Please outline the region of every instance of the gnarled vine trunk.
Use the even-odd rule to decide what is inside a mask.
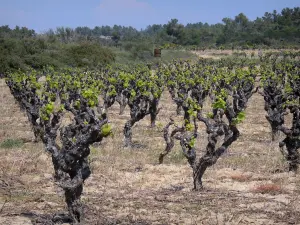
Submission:
[[[124,129],[123,134],[124,132],[124,146],[127,147],[132,147],[133,143],[132,142],[132,128],[135,123],[135,121],[131,119],[125,123]]]
[[[150,125],[152,128],[155,127],[156,123],[156,119],[158,114],[159,114],[160,108],[158,108],[159,100],[160,99],[155,98],[154,99],[150,101],[150,105],[149,109],[150,115]]]

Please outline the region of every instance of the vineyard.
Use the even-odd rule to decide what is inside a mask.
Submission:
[[[2,80],[0,96],[1,102],[0,159],[0,223],[5,224],[47,224],[62,223],[105,224],[297,224],[300,220],[300,181],[297,173],[300,162],[300,72],[298,52],[271,52],[259,55],[256,60],[249,60],[245,57],[215,60],[201,58],[197,61],[179,60],[164,64],[125,66],[104,66],[99,69],[89,70],[76,68],[56,69],[49,67],[39,70],[17,71],[6,74]]]

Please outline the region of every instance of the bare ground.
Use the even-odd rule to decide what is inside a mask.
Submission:
[[[232,51],[227,49],[225,50],[207,49],[203,51],[201,50],[196,50],[191,52],[193,53],[200,57],[205,58],[219,59],[225,56],[230,56],[234,54],[235,53],[241,53],[241,52],[245,53],[249,56],[251,56],[251,54],[254,54],[255,57],[258,57],[258,53],[259,51],[258,49],[254,50],[237,50],[237,49]],[[276,52],[287,51],[283,49],[282,50],[274,49],[271,49],[267,50],[263,50],[264,53],[269,52]],[[288,50],[291,51],[298,51],[296,50]]]
[[[221,224],[300,224],[300,181],[299,176],[284,171],[286,166],[279,152],[278,144],[270,142],[270,131],[263,108],[263,100],[259,95],[255,94],[249,103],[246,121],[239,126],[241,133],[239,140],[233,144],[227,153],[205,174],[204,180],[205,190],[196,193],[192,189],[192,172],[182,154],[178,145],[165,161],[165,165],[157,165],[159,153],[164,150],[164,144],[161,129],[168,121],[168,117],[175,112],[175,106],[166,92],[161,102],[163,108],[159,115],[157,128],[149,128],[149,118],[143,120],[134,127],[134,141],[144,146],[139,149],[123,149],[122,144],[122,130],[128,115],[128,110],[124,116],[118,116],[118,105],[114,105],[110,111],[109,117],[113,125],[114,136],[105,140],[101,144],[92,147],[90,159],[93,173],[86,183],[82,200],[85,204],[86,224]],[[7,139],[21,139],[25,144],[20,148],[14,148],[10,149],[0,148],[0,224],[50,224],[50,217],[55,214],[66,210],[62,192],[53,182],[53,170],[50,158],[44,151],[42,143],[32,143],[33,134],[24,114],[18,108],[3,81],[0,79],[0,143]],[[197,141],[199,154],[205,149],[206,139],[204,127],[200,125],[201,129],[201,134]]]

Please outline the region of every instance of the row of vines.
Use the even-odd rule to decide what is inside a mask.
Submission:
[[[137,122],[149,115],[151,128],[155,126],[156,118],[161,108],[159,104],[163,91],[167,90],[177,107],[175,114],[182,115],[182,121],[178,122],[172,116],[163,130],[163,135],[165,142],[165,148],[158,157],[159,163],[163,163],[164,158],[172,149],[176,141],[180,143],[183,153],[192,169],[193,173],[193,186],[196,191],[202,188],[202,177],[208,167],[214,165],[231,144],[237,140],[240,134],[238,124],[242,122],[246,115],[245,111],[250,98],[255,93],[261,94],[265,101],[266,118],[270,124],[273,141],[280,131],[286,136],[279,143],[280,150],[288,161],[289,170],[296,171],[300,162],[300,155],[298,151],[300,147],[300,74],[298,56],[293,53],[282,58],[277,55],[265,55],[260,57],[261,65],[250,65],[245,67],[237,62],[199,60],[198,62],[176,61],[167,65],[159,64],[152,70],[146,66],[127,67],[123,66],[108,66],[96,71],[70,68],[58,70],[46,68],[42,71],[14,72],[6,75],[6,82],[12,94],[20,106],[26,113],[35,135],[36,141],[41,141],[44,145],[46,150],[51,156],[57,182],[64,191],[69,214],[55,219],[63,221],[70,220],[76,223],[81,222],[83,217],[82,204],[80,200],[84,182],[91,174],[90,166],[88,160],[91,145],[111,135],[112,131],[107,113],[114,103],[119,103],[121,115],[127,106],[130,111],[130,117],[123,128],[124,136],[124,147],[131,148],[137,147],[132,141],[133,127]],[[202,142],[199,138],[199,123],[203,124],[206,129],[208,142],[204,154],[200,155],[195,150],[198,142]],[[66,113],[72,114],[73,122],[62,127],[62,121]],[[292,114],[292,124],[289,128],[285,121],[286,114]],[[205,101],[209,102],[210,107],[203,107]]]

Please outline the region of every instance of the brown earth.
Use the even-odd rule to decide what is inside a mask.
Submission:
[[[145,147],[138,149],[123,149],[122,144],[122,130],[128,115],[128,110],[124,116],[118,116],[118,107],[116,103],[109,112],[109,117],[113,125],[114,136],[103,141],[100,145],[92,147],[90,158],[92,174],[85,184],[82,200],[85,204],[86,224],[221,224],[262,224],[300,224],[300,181],[299,176],[284,171],[286,166],[278,148],[278,144],[270,142],[270,131],[263,108],[263,98],[256,93],[250,101],[246,112],[247,118],[239,127],[241,134],[239,140],[232,145],[229,150],[204,176],[204,190],[199,192],[192,191],[192,172],[181,152],[178,144],[166,159],[164,165],[157,165],[159,153],[165,149],[161,129],[168,121],[168,117],[175,113],[175,107],[168,94],[164,93],[161,103],[163,108],[158,117],[158,127],[153,129],[149,128],[149,117],[135,125],[133,133],[135,141]],[[0,143],[7,139],[21,139],[25,143],[22,147],[9,149],[0,148],[0,224],[49,224],[50,215],[66,210],[62,192],[53,182],[53,170],[50,158],[43,150],[43,144],[31,142],[33,134],[24,114],[19,109],[3,80],[0,80]],[[199,154],[205,149],[206,139],[204,126],[200,126],[201,130],[197,143]]]
[[[203,51],[201,50],[192,51],[192,53],[193,53],[200,57],[205,58],[220,59],[220,58],[233,55],[233,53],[245,53],[250,57],[252,53],[256,57],[258,57],[258,53],[259,51],[258,49],[254,50],[233,50],[235,51],[229,50],[221,50],[211,49],[207,49]],[[263,53],[272,52],[278,52],[285,51],[287,50],[282,49],[282,50],[273,49],[269,49],[267,50],[263,50]],[[297,52],[298,50],[289,49],[288,51]]]

